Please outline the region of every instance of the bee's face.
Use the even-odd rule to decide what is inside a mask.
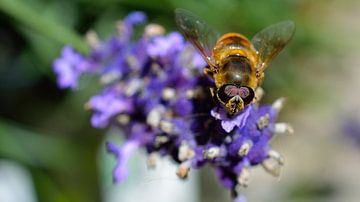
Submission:
[[[246,106],[251,103],[254,97],[254,91],[252,88],[245,86],[240,86],[232,84],[226,84],[222,86],[216,91],[217,100],[223,105],[230,116],[233,116],[237,114],[243,110],[245,106]]]

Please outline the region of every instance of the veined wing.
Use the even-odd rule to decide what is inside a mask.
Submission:
[[[210,66],[215,67],[215,62],[212,56],[212,51],[214,47],[219,36],[216,32],[212,29],[202,20],[189,11],[182,9],[175,9],[175,20],[178,28],[181,32],[193,45],[201,54],[205,60]]]
[[[284,21],[279,23],[272,25],[266,28],[259,32],[253,37],[252,42],[260,57],[262,64],[258,70],[260,71],[264,71],[268,65],[279,53],[282,49],[286,46],[293,36],[295,31],[295,25],[293,21]]]

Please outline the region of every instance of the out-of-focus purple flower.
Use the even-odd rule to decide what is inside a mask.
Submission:
[[[145,23],[147,19],[147,17],[143,12],[139,11],[134,11],[136,12],[133,12],[127,16],[125,17],[124,22],[128,25],[133,27],[134,26],[140,24]]]
[[[53,64],[53,69],[56,74],[57,74],[57,78],[59,87],[64,88],[76,88],[78,84],[78,80],[80,75],[84,72],[84,58],[78,53],[74,51],[72,47],[68,46],[66,46],[62,49],[61,56],[61,57],[55,60]]]
[[[174,32],[166,36],[159,36],[154,38],[152,43],[148,46],[147,51],[150,56],[155,57],[163,57],[170,56],[175,53],[183,49],[184,45],[185,45],[183,37],[179,33],[175,32]]]
[[[128,16],[127,15],[124,19],[119,25],[121,30],[120,31],[121,40],[125,42],[129,41],[131,39],[133,31],[134,26],[145,23],[147,21],[147,17],[144,13],[140,11],[130,13]]]
[[[184,97],[177,99],[175,103],[174,104],[175,112],[180,116],[184,116],[184,117],[191,114],[192,110],[192,104],[190,100]]]
[[[102,128],[106,127],[109,123],[110,119],[114,117],[116,115],[122,113],[128,113],[133,112],[134,108],[132,104],[132,100],[127,98],[123,95],[122,95],[115,89],[106,89],[98,95],[95,96],[90,99],[89,104],[94,112],[93,116],[92,114],[91,122],[93,126],[98,128]]]
[[[115,183],[121,182],[126,179],[128,175],[127,162],[130,157],[135,150],[139,148],[139,143],[135,141],[129,141],[125,143],[123,143],[125,144],[118,148],[117,146],[110,142],[106,142],[107,151],[115,156],[117,160],[117,164],[113,170],[113,179]]]
[[[197,67],[201,67],[201,68],[206,66],[207,65],[205,61],[202,56],[198,53],[196,52],[194,55],[193,60],[193,62],[192,60],[194,66]]]
[[[181,178],[186,178],[191,167],[197,169],[207,164],[213,166],[217,176],[224,187],[237,194],[238,186],[248,186],[249,176],[249,169],[253,166],[261,164],[270,174],[277,175],[283,163],[282,156],[272,149],[269,142],[275,133],[281,133],[287,130],[291,131],[288,125],[275,123],[277,114],[283,103],[281,99],[270,105],[259,106],[254,103],[245,108],[241,113],[234,117],[228,117],[225,109],[218,106],[213,102],[209,87],[214,86],[214,82],[202,73],[205,62],[184,39],[179,33],[173,32],[166,35],[159,33],[155,33],[153,28],[150,33],[145,32],[139,39],[133,39],[133,30],[135,26],[146,21],[146,16],[141,12],[135,12],[126,17],[118,26],[119,34],[105,41],[99,41],[93,46],[89,56],[81,56],[69,47],[65,47],[61,57],[54,62],[54,70],[58,76],[59,86],[65,88],[73,88],[77,86],[79,77],[83,74],[97,75],[103,88],[99,93],[91,98],[86,106],[93,111],[91,122],[94,127],[103,128],[108,126],[120,128],[123,132],[126,142],[119,148],[109,141],[106,149],[117,158],[117,163],[113,172],[114,182],[122,182],[127,176],[126,162],[134,151],[139,148],[145,149],[149,156],[169,156],[180,166],[176,174]],[[236,202],[243,202],[244,198],[234,193]]]

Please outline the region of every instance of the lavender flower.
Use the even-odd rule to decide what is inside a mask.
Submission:
[[[76,88],[79,77],[85,69],[84,64],[84,59],[80,54],[75,52],[72,47],[68,46],[65,46],[62,51],[61,56],[61,57],[55,60],[53,65],[53,69],[56,74],[57,74],[59,87],[64,88]]]
[[[155,156],[170,156],[180,166],[176,174],[181,178],[186,178],[191,168],[200,168],[208,163],[213,166],[220,181],[225,188],[232,190],[235,201],[245,201],[244,197],[237,195],[239,187],[248,185],[250,168],[257,165],[261,165],[269,172],[274,175],[278,175],[283,162],[282,157],[268,145],[275,133],[291,132],[291,127],[284,123],[276,124],[275,119],[284,102],[281,98],[272,105],[259,106],[255,103],[250,105],[235,117],[229,118],[224,110],[213,102],[209,89],[215,83],[202,73],[205,63],[179,33],[173,32],[166,35],[162,33],[163,28],[157,25],[148,25],[143,35],[138,39],[133,39],[132,34],[136,25],[145,22],[146,16],[139,11],[131,14],[118,24],[118,34],[106,41],[100,41],[92,34],[90,40],[92,47],[90,55],[84,57],[73,51],[69,46],[64,48],[61,57],[54,62],[54,70],[58,77],[59,86],[63,88],[76,88],[80,76],[84,74],[97,75],[104,89],[91,98],[87,105],[93,112],[91,123],[94,127],[100,128],[109,127],[121,127],[127,141],[119,148],[109,141],[107,145],[108,152],[114,155],[118,161],[113,172],[114,182],[122,182],[127,176],[126,163],[135,149],[142,148],[149,154],[149,164],[156,165]]]

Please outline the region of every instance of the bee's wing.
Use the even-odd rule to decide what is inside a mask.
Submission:
[[[215,62],[212,56],[212,51],[214,47],[219,36],[216,32],[209,27],[205,22],[190,12],[186,10],[182,9],[175,9],[175,20],[178,28],[181,32],[198,50],[201,54],[205,60],[210,66],[215,67]]]
[[[268,65],[278,54],[287,44],[293,36],[295,31],[295,25],[293,21],[285,21],[270,26],[262,30],[255,35],[252,39],[252,43],[257,51],[259,55],[261,60],[261,64],[258,70],[263,72]]]

